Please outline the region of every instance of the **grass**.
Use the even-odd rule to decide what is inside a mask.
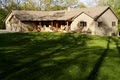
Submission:
[[[120,80],[119,78],[120,70],[120,39],[116,37],[110,37],[94,36],[86,35],[74,34],[66,33],[68,34],[60,33],[12,33],[10,34],[0,34],[0,80]]]

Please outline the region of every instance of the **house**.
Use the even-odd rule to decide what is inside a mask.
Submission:
[[[118,18],[113,11],[109,6],[103,6],[101,7],[90,8],[86,8],[74,9],[68,8],[68,10],[52,11],[18,11],[16,10],[11,12],[7,17],[5,21],[6,26],[6,30],[9,31],[23,32],[34,31],[48,31],[52,32],[57,31],[66,31],[64,32],[71,31],[80,32],[80,33],[96,35],[107,35],[109,36],[114,35],[118,35]]]

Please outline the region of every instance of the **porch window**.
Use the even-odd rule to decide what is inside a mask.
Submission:
[[[112,25],[113,27],[117,25],[116,24],[115,22],[112,22]]]
[[[98,22],[98,27],[100,27],[104,24],[102,22]]]
[[[80,22],[80,27],[86,27],[87,26],[87,22],[83,21]]]

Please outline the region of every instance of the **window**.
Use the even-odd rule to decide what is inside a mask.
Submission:
[[[110,34],[113,36],[116,36],[116,34],[114,33]]]
[[[104,24],[102,22],[98,22],[98,27],[100,27]]]
[[[112,25],[113,27],[117,25],[116,24],[115,22],[112,22]]]
[[[80,27],[86,27],[87,26],[87,22],[81,21],[80,23]]]

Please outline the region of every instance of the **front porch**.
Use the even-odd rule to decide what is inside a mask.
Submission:
[[[73,22],[71,21],[38,21],[37,23],[36,21],[36,26],[35,30],[39,32],[45,32],[46,31],[51,32],[55,32],[59,31],[64,32],[68,32],[70,29],[70,24]]]

